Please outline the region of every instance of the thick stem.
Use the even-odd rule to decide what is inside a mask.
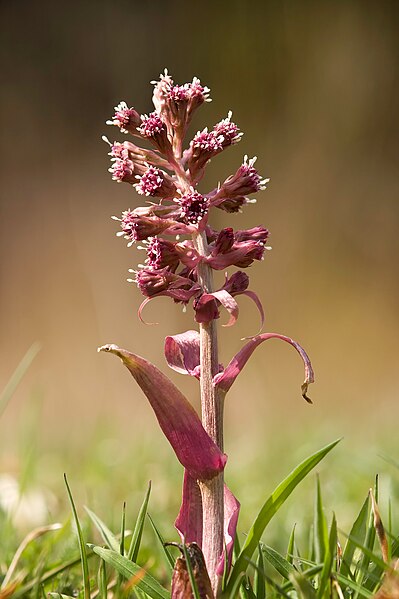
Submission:
[[[216,320],[209,323],[200,324],[200,368],[201,372],[200,381],[202,420],[204,428],[215,443],[223,450],[223,420],[224,394],[216,390],[213,384],[213,377],[219,370]],[[210,481],[198,481],[201,492],[203,509],[203,528],[202,549],[215,597],[220,593],[220,578],[216,573],[217,567],[224,550],[224,473],[222,472]],[[198,275],[198,281],[205,292],[212,293],[214,289],[213,284],[213,271],[207,264],[199,263],[197,271]],[[174,168],[178,180],[182,188],[188,191],[192,183],[188,178],[180,164],[181,149],[176,148]],[[200,255],[207,256],[209,251],[205,232],[192,235],[195,248]]]
[[[201,394],[202,422],[205,429],[218,446],[223,450],[223,412],[224,396],[216,391],[212,380],[219,368],[216,321],[214,320],[209,323],[200,324],[200,359],[201,375],[200,382]],[[203,530],[202,549],[215,596],[217,595],[220,581],[216,573],[217,566],[224,549],[224,476],[222,472],[212,480],[199,483],[202,496],[203,510]],[[205,292],[213,292],[213,274],[211,268],[205,264],[199,264],[198,269],[198,279]],[[208,255],[208,250],[205,234],[197,235],[194,241],[197,251],[203,255]]]

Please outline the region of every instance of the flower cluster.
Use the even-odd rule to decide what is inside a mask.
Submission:
[[[230,146],[237,144],[242,136],[230,113],[211,129],[205,128],[183,147],[189,124],[197,108],[209,100],[209,91],[197,78],[183,85],[176,85],[166,70],[154,83],[153,100],[155,111],[141,115],[123,101],[116,106],[114,115],[107,123],[145,143],[139,146],[130,141],[112,143],[105,139],[110,148],[112,180],[129,184],[142,196],[148,197],[146,205],[122,212],[120,217],[112,217],[121,224],[117,234],[147,253],[143,263],[131,271],[134,276],[128,280],[135,283],[145,299],[139,309],[140,320],[144,306],[155,298],[167,296],[185,307],[191,303],[200,332],[193,330],[165,338],[165,357],[172,370],[201,379],[202,422],[188,400],[166,376],[147,360],[113,344],[106,345],[99,349],[119,356],[149,400],[161,428],[185,470],[182,506],[175,525],[185,543],[203,550],[211,588],[206,597],[219,596],[219,577],[230,568],[240,504],[224,483],[223,474],[227,459],[222,447],[223,429],[222,415],[215,412],[215,405],[222,405],[225,396],[257,347],[267,340],[277,338],[291,345],[299,354],[305,366],[305,380],[302,386],[302,395],[308,402],[307,389],[313,378],[311,363],[304,349],[291,338],[277,333],[261,333],[250,338],[225,368],[218,362],[216,329],[212,322],[219,318],[221,307],[229,313],[228,327],[237,321],[239,310],[236,297],[244,295],[252,300],[259,312],[262,328],[264,320],[263,307],[256,293],[249,289],[249,276],[242,270],[263,259],[268,246],[269,230],[261,225],[241,231],[225,225],[219,232],[208,223],[213,207],[234,214],[253,201],[248,196],[265,189],[268,180],[261,177],[254,166],[256,159],[246,156],[236,172],[207,193],[197,189],[210,160]],[[215,289],[213,283],[213,271],[225,271],[233,266],[236,270],[232,274],[227,272],[221,285]],[[178,599],[181,580],[175,568],[171,599]]]
[[[216,233],[208,224],[211,208],[215,207],[231,213],[239,212],[244,205],[251,201],[248,196],[264,189],[268,179],[263,179],[254,167],[256,158],[250,159],[246,156],[237,171],[209,193],[199,193],[197,186],[210,160],[228,147],[239,142],[242,135],[233,120],[231,112],[211,129],[198,132],[183,151],[183,141],[195,110],[210,99],[208,89],[195,77],[191,83],[176,85],[166,71],[154,85],[153,99],[155,111],[142,115],[122,102],[116,106],[114,115],[107,123],[152,144],[153,149],[138,146],[129,141],[110,143],[111,171],[114,180],[132,185],[140,195],[158,199],[159,203],[123,212],[119,219],[121,228],[120,235],[127,239],[130,246],[137,241],[143,241],[147,256],[142,267],[136,273],[134,280],[145,297],[168,296],[185,305],[192,300],[197,322],[206,322],[219,317],[219,306],[223,305],[230,311],[237,310],[235,301],[224,284],[210,299],[199,278],[198,272],[203,263],[215,270],[223,270],[229,267],[247,268],[256,260],[263,260],[269,230],[263,227],[234,232],[232,228],[225,228]],[[199,252],[194,238],[204,233],[208,246],[204,252]]]

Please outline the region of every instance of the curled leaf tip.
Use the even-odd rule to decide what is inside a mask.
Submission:
[[[113,344],[106,344],[102,346],[97,348],[97,352],[101,352],[102,351],[106,352],[117,353],[120,349],[117,345]]]
[[[302,392],[302,396],[308,404],[313,404],[313,402],[307,395],[308,387],[309,383],[308,382],[304,382],[301,387]]]

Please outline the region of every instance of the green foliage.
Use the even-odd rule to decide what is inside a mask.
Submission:
[[[280,484],[266,501],[261,509],[252,526],[248,534],[247,539],[232,569],[227,588],[230,591],[238,576],[247,569],[248,563],[254,552],[268,523],[291,494],[295,488],[305,477],[336,445],[339,441],[335,441],[314,454],[304,461]]]
[[[336,444],[331,444],[301,463],[275,490],[265,502],[249,531],[238,532],[233,557],[233,568],[224,585],[223,599],[268,599],[272,598],[307,599],[366,599],[372,597],[380,587],[389,567],[383,560],[375,532],[372,507],[369,495],[355,513],[354,522],[347,527],[347,534],[338,527],[330,505],[324,501],[326,478],[316,475],[313,517],[308,505],[296,501],[297,485]],[[170,585],[174,559],[164,541],[172,540],[168,521],[173,520],[173,513],[164,514],[158,525],[148,513],[151,489],[150,484],[137,505],[133,523],[129,511],[124,508],[118,518],[110,518],[109,506],[103,505],[101,517],[91,509],[86,508],[86,513],[79,519],[77,505],[65,478],[72,515],[72,525],[68,522],[60,528],[44,528],[42,534],[32,534],[17,554],[18,542],[13,553],[4,553],[11,541],[0,547],[0,563],[4,563],[0,578],[0,597],[35,599],[55,598],[142,599],[150,598],[163,599],[170,596]],[[389,505],[385,510],[391,559],[399,557],[399,540],[391,532],[398,525]],[[295,522],[289,521],[280,508],[292,493],[290,504],[295,511]],[[278,537],[268,534],[267,543],[263,541],[265,526],[282,530],[282,524],[286,533]],[[378,481],[374,493],[378,499]],[[153,493],[151,502],[159,500]],[[152,511],[161,517],[154,505]]]

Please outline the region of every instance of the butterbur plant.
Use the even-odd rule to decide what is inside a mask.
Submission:
[[[305,372],[302,394],[308,403],[307,389],[313,378],[311,363],[304,349],[291,338],[277,333],[260,333],[247,339],[244,345],[225,367],[219,363],[217,323],[223,310],[228,312],[227,327],[235,324],[239,314],[238,296],[245,295],[253,301],[259,312],[262,330],[264,318],[262,303],[250,286],[246,270],[256,261],[262,261],[268,246],[269,230],[261,225],[245,230],[231,228],[235,217],[253,201],[250,196],[265,189],[268,179],[262,177],[255,168],[256,159],[245,156],[237,171],[209,192],[198,189],[209,161],[228,148],[239,143],[242,136],[230,113],[211,128],[205,128],[186,141],[187,130],[196,110],[209,101],[209,91],[197,78],[183,85],[176,85],[166,70],[154,84],[153,100],[155,111],[142,115],[124,102],[115,107],[115,113],[107,123],[134,140],[109,142],[111,161],[110,173],[115,181],[129,184],[145,202],[143,206],[126,210],[116,219],[121,227],[117,234],[147,253],[143,263],[134,270],[131,277],[144,297],[137,314],[143,321],[143,309],[148,302],[165,295],[184,307],[192,307],[197,328],[166,337],[164,348],[167,364],[175,371],[197,378],[200,384],[201,419],[188,400],[165,374],[144,358],[112,344],[105,345],[99,349],[119,356],[150,402],[162,430],[184,468],[182,505],[175,524],[183,543],[202,550],[213,594],[218,597],[222,575],[229,572],[240,504],[223,480],[227,460],[223,443],[223,416],[225,396],[257,347],[267,340],[277,338],[293,346],[304,362]],[[213,209],[224,211],[227,225],[219,231],[210,226]],[[172,597],[181,597],[176,572],[172,587]],[[214,270],[226,273],[220,285],[214,283]]]

